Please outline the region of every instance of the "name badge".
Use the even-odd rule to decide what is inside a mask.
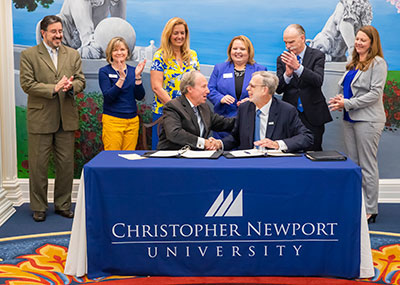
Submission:
[[[233,74],[231,73],[224,73],[223,76],[223,78],[233,78]]]
[[[118,75],[116,74],[109,74],[109,78],[118,78]]]
[[[274,125],[274,122],[268,122],[268,125]]]

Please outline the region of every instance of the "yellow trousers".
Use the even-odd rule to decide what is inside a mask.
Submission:
[[[104,146],[104,150],[135,150],[137,144],[139,131],[139,117],[137,116],[131,119],[118,118],[110,115],[103,114],[102,117],[103,129],[102,134],[102,138]]]

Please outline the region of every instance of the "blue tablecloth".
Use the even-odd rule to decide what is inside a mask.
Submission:
[[[88,277],[111,275],[225,276],[258,276],[262,275],[359,277],[360,268],[361,169],[350,160],[340,162],[313,162],[303,157],[274,157],[243,159],[226,159],[222,157],[217,160],[172,158],[153,158],[131,161],[118,156],[122,152],[104,151],[84,166],[86,210],[87,251]]]

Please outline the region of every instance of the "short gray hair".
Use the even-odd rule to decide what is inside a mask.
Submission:
[[[183,75],[181,79],[180,86],[180,90],[182,95],[186,95],[188,91],[187,92],[187,87],[189,86],[194,87],[196,78],[201,74],[199,71],[195,70],[192,70],[184,74]]]
[[[303,27],[299,24],[290,24],[285,30],[285,31],[288,30],[293,29],[297,31],[299,35],[305,35],[305,31]]]
[[[274,73],[266,71],[257,71],[252,74],[252,77],[259,75],[262,79],[262,84],[266,86],[268,88],[269,92],[270,95],[274,95],[279,83],[279,79],[278,78]]]

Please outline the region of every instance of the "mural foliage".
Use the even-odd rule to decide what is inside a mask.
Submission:
[[[354,34],[360,25],[371,24],[377,27],[381,34],[385,55],[389,68],[388,78],[383,97],[387,121],[385,127],[386,134],[396,135],[400,127],[400,70],[400,59],[397,51],[399,44],[399,34],[393,33],[391,26],[400,19],[400,0],[361,0],[291,1],[284,7],[288,14],[282,14],[282,2],[264,1],[248,1],[245,6],[237,2],[203,0],[181,1],[179,5],[165,5],[163,0],[144,1],[130,0],[13,0],[14,10],[14,44],[26,47],[35,45],[40,36],[34,27],[44,15],[57,14],[63,19],[65,44],[77,49],[83,58],[83,67],[91,65],[90,76],[85,77],[90,87],[76,97],[80,118],[80,128],[75,134],[75,178],[80,178],[82,166],[103,149],[101,137],[102,97],[97,80],[92,75],[97,73],[99,67],[105,65],[104,54],[107,36],[117,31],[123,33],[134,26],[133,36],[127,36],[130,47],[143,48],[135,54],[135,60],[146,58],[151,65],[152,54],[155,50],[154,46],[149,50],[147,45],[152,40],[159,41],[164,24],[170,17],[182,15],[188,22],[190,28],[191,48],[196,49],[201,64],[213,65],[226,60],[226,47],[233,36],[244,33],[253,41],[256,61],[272,70],[276,70],[276,57],[283,51],[282,30],[290,23],[302,23],[306,29],[308,44],[325,52],[327,61],[337,64],[344,64],[353,48]],[[16,114],[17,130],[18,178],[29,178],[29,169],[27,152],[28,148],[26,125],[26,95],[16,88]],[[146,92],[146,102],[138,102],[138,111],[142,123],[150,123],[152,119],[151,106],[153,95],[148,74],[144,81]],[[147,149],[151,144],[151,133],[143,133],[141,126],[139,137],[138,149]],[[118,29],[109,25],[102,25],[112,15],[119,21]],[[244,15],[253,15],[246,22],[236,21]],[[49,177],[54,177],[54,165],[50,161]],[[221,9],[229,10],[221,17]],[[221,20],[218,25],[211,24],[217,19]],[[20,82],[16,74],[16,86]],[[203,9],[212,5],[214,9]],[[164,7],[157,10],[153,7]]]

